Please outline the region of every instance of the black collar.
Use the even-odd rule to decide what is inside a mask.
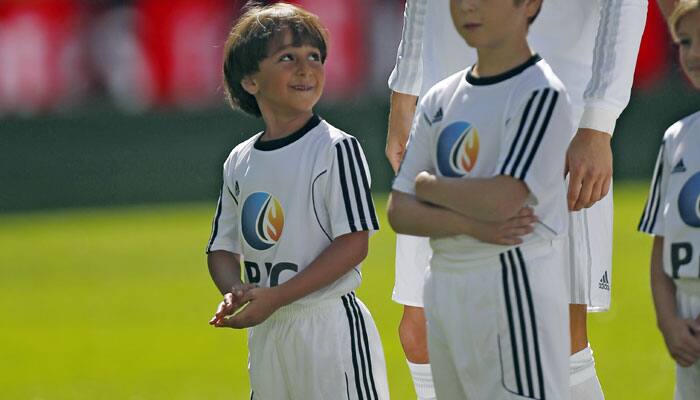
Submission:
[[[264,136],[260,135],[253,145],[255,149],[263,151],[269,151],[278,149],[288,145],[300,139],[308,132],[317,126],[321,122],[321,118],[314,113],[311,118],[307,121],[305,125],[295,132],[282,138],[264,141],[259,140]]]
[[[466,81],[471,84],[476,86],[489,85],[501,82],[519,74],[542,59],[538,54],[535,54],[522,64],[512,69],[497,75],[482,77],[475,77],[471,74],[474,67],[470,68],[466,76]]]

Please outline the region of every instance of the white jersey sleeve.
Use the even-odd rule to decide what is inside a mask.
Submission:
[[[214,218],[212,224],[212,233],[206,251],[208,253],[217,250],[225,250],[237,254],[241,254],[241,247],[239,237],[239,224],[237,210],[237,200],[227,182],[227,174],[229,159],[224,165],[223,182]]]
[[[510,176],[525,182],[536,205],[549,196],[553,188],[564,183],[564,158],[572,127],[571,107],[565,92],[549,87],[544,87],[516,97],[507,115],[506,129],[499,156],[496,174]]]
[[[398,48],[395,66],[389,78],[388,85],[394,91],[412,95],[419,96],[422,87],[423,69],[422,51],[423,47],[423,40],[427,0],[407,0],[405,5],[404,18],[401,41]]]
[[[392,185],[392,189],[401,192],[411,194],[415,194],[415,178],[421,171],[435,172],[432,154],[433,149],[430,117],[425,114],[426,107],[424,98],[421,102],[415,114],[409,139],[406,152],[402,161],[401,165]]]
[[[670,172],[669,163],[666,156],[665,146],[667,142],[663,141],[660,147],[656,162],[648,196],[638,227],[639,231],[653,235],[659,235],[663,236],[665,223],[662,205],[665,204],[665,198],[667,190],[668,179]]]
[[[635,67],[641,39],[645,24],[647,11],[647,0],[602,0],[600,11],[600,19],[594,47],[592,70],[592,75],[584,93],[584,111],[578,127],[594,129],[612,134],[617,119],[629,102]]]
[[[375,231],[380,228],[371,194],[371,178],[366,160],[362,149],[356,138],[348,135],[333,145],[333,159],[325,181],[325,208],[329,214],[330,226],[331,231],[326,233],[331,240],[348,233],[360,231]]]

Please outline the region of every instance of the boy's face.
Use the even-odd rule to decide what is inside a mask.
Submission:
[[[292,34],[286,29],[280,36],[281,40],[271,40],[268,52],[268,56],[259,62],[259,71],[243,79],[242,84],[245,90],[255,97],[263,115],[267,113],[272,115],[293,117],[301,113],[308,113],[320,99],[325,81],[325,70],[321,58],[321,54],[318,48],[305,44],[294,46]]]
[[[526,37],[528,29],[528,18],[536,14],[540,3],[536,0],[525,0],[516,5],[514,0],[450,0],[450,9],[453,22],[458,32],[465,40],[469,46],[479,49],[496,49],[513,40],[521,40]]]
[[[700,8],[689,12],[679,19],[677,25],[677,34],[679,41],[679,54],[681,66],[695,88],[700,89]]]

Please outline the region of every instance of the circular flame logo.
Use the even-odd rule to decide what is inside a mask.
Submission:
[[[453,123],[449,125],[441,131],[437,145],[437,160],[438,168],[443,176],[454,177],[460,177],[465,175],[472,171],[477,162],[479,149],[479,137],[477,129],[466,122],[461,121]]]
[[[284,211],[279,201],[269,193],[263,192],[256,192],[249,195],[246,199],[243,205],[241,218],[242,232],[245,241],[253,248],[259,250],[265,250],[273,246],[280,238],[282,234],[284,225]]]
[[[689,178],[679,193],[678,200],[678,209],[682,220],[691,227],[700,228],[700,171]]]

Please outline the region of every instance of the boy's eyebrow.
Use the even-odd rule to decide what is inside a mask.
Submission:
[[[305,46],[311,47],[317,50],[317,51],[321,51],[317,47],[311,44],[306,43],[302,43],[299,45],[295,45],[292,43],[288,44],[286,44],[278,48],[274,49],[270,52],[269,56],[273,56],[290,48],[297,48]]]

